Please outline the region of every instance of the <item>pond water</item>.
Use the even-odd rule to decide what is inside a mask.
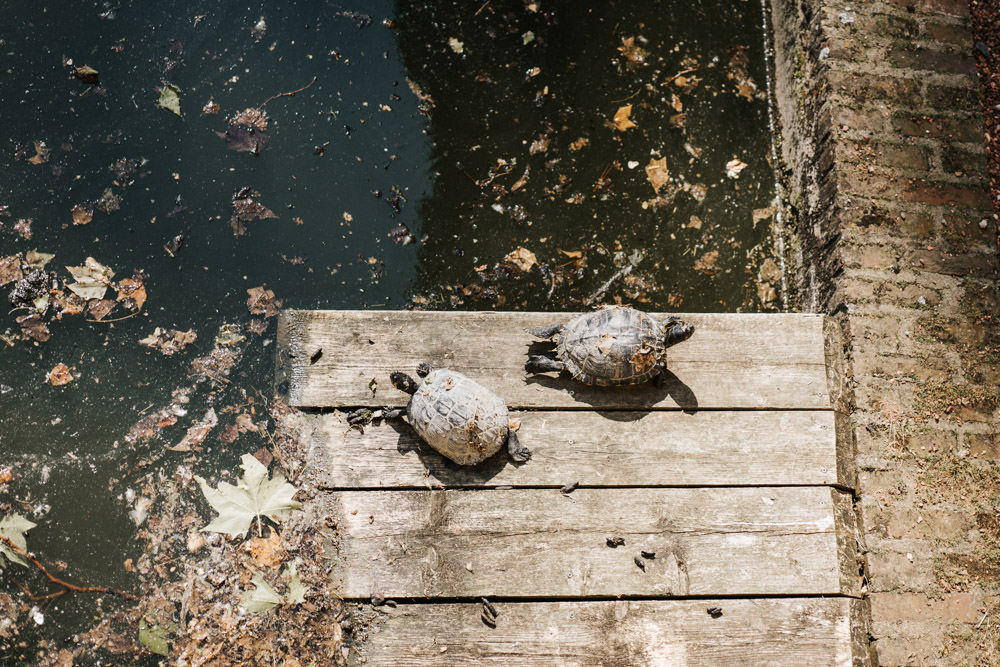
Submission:
[[[763,7],[754,1],[603,2],[411,2],[260,2],[253,6],[119,2],[77,3],[71,13],[60,3],[9,1],[0,40],[0,102],[5,131],[0,153],[0,257],[21,271],[1,288],[10,295],[40,261],[30,251],[55,255],[44,267],[64,295],[73,281],[68,270],[92,259],[115,273],[109,301],[141,283],[147,298],[59,316],[59,307],[14,299],[0,333],[0,517],[17,512],[36,522],[27,545],[44,563],[62,562],[71,581],[136,589],[125,560],[139,557],[135,488],[182,461],[202,472],[234,467],[240,455],[261,446],[246,434],[226,443],[215,436],[235,416],[224,405],[251,405],[257,391],[270,395],[275,317],[248,310],[248,289],[263,288],[293,308],[425,308],[577,310],[616,301],[651,310],[721,311],[778,309],[782,304],[781,273],[771,234],[775,188],[770,158]],[[187,416],[148,439],[127,439],[133,424],[171,402],[171,391],[188,385],[191,359],[208,353],[222,324],[241,327],[240,358],[220,391],[193,390]],[[93,595],[76,593],[43,606],[44,624],[23,628],[18,649],[0,633],[0,656],[21,655],[39,636],[61,641],[88,627],[97,613]],[[210,406],[220,411],[219,428],[205,439],[201,452],[168,450]],[[195,332],[195,342],[169,357],[138,343],[157,329]],[[42,579],[10,565],[0,581],[0,591],[23,601],[14,579],[44,589]],[[64,363],[73,381],[57,387],[45,380]],[[180,115],[160,105],[176,91]]]

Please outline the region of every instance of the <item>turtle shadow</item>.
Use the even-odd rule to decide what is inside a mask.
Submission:
[[[498,452],[481,463],[471,466],[462,466],[452,461],[421,440],[408,423],[401,419],[387,422],[398,434],[397,451],[402,455],[415,453],[428,474],[428,482],[432,485],[438,483],[447,487],[455,487],[487,484],[508,465],[518,466],[523,465],[515,462],[508,457],[506,446],[501,447]]]
[[[660,404],[669,397],[684,413],[693,414],[699,410],[698,398],[692,389],[671,371],[663,370],[661,382],[651,382],[635,385],[608,387],[589,386],[574,380],[565,371],[556,376],[549,374],[528,375],[525,379],[526,384],[537,385],[553,390],[566,392],[574,401],[585,404],[605,418],[615,421],[637,421],[652,412],[661,409]],[[608,394],[619,396],[628,407],[609,409],[608,404]]]

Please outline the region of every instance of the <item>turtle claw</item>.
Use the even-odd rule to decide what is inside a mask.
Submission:
[[[525,330],[527,333],[535,337],[542,339],[550,339],[562,330],[564,326],[562,323],[556,323],[548,326]]]
[[[531,457],[531,452],[523,445],[519,441],[518,437],[514,431],[508,431],[507,447],[509,455],[515,462],[522,463],[528,461]]]
[[[525,364],[525,371],[529,373],[540,373],[553,371],[558,372],[563,371],[564,364],[560,361],[541,355],[530,356],[530,358]]]

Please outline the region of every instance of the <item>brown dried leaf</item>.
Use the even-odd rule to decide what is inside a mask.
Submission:
[[[714,275],[719,255],[719,251],[709,251],[694,262],[694,269],[702,272],[708,275]]]
[[[764,208],[752,210],[752,218],[753,226],[755,229],[759,222],[770,219],[775,213],[775,206]]]
[[[618,46],[618,50],[626,60],[629,68],[638,65],[645,64],[649,52],[635,44],[635,37],[630,37],[626,38],[622,37],[622,46]]]
[[[508,262],[514,265],[521,271],[527,271],[537,264],[537,257],[533,252],[523,247],[519,247],[504,257],[503,261]]]
[[[252,537],[247,543],[245,548],[250,554],[256,564],[260,567],[278,568],[283,564],[287,554],[281,543],[280,536],[277,532],[272,530],[271,534],[267,538],[257,537]]]
[[[93,217],[93,207],[87,203],[74,205],[71,211],[74,226],[84,225],[92,221]]]
[[[630,116],[632,109],[632,104],[628,104],[619,108],[614,115],[613,120],[613,128],[619,131],[625,131],[638,125],[631,121]]]
[[[16,254],[0,258],[0,285],[5,285],[11,282],[18,281],[23,278],[23,273],[21,269],[21,258],[20,254]]]
[[[83,66],[74,68],[74,76],[78,79],[89,84],[99,84],[99,71],[87,65]]]
[[[210,407],[203,420],[191,426],[182,440],[176,446],[167,446],[164,448],[174,451],[202,451],[201,445],[207,435],[218,423],[218,418],[213,408]]]
[[[130,310],[141,310],[146,300],[147,296],[141,274],[138,273],[131,278],[127,278],[120,281],[117,286],[118,294],[117,301],[122,302],[124,306]]]
[[[646,174],[649,181],[652,186],[657,193],[669,180],[669,172],[666,166],[666,158],[662,157],[657,160],[651,159],[645,169]]]
[[[139,344],[159,350],[164,356],[170,356],[181,350],[187,345],[195,342],[197,338],[197,334],[191,329],[185,332],[174,330],[166,330],[156,327],[153,333],[145,338],[139,341]]]
[[[64,363],[59,363],[46,375],[46,382],[47,382],[54,386],[59,386],[64,385],[72,381],[74,378],[70,372],[69,368]]]
[[[261,286],[246,290],[249,296],[247,304],[250,313],[256,315],[264,315],[265,319],[277,315],[280,311],[280,309],[283,304],[283,300],[275,298],[275,293],[271,290],[266,290]]]
[[[761,265],[760,272],[760,276],[763,281],[775,283],[779,282],[782,276],[782,272],[774,260],[768,257]]]
[[[242,187],[233,194],[232,205],[233,213],[231,219],[231,226],[236,236],[244,234],[246,230],[246,223],[261,219],[278,218],[272,211],[258,202],[260,194],[249,187]]]
[[[685,227],[696,229],[701,229],[703,222],[699,217],[693,215],[689,217],[689,222]]]
[[[16,322],[21,326],[22,334],[26,337],[39,342],[45,342],[50,339],[51,334],[45,322],[40,315],[36,313],[22,316],[16,318]]]
[[[109,299],[94,299],[88,302],[87,309],[87,314],[91,319],[100,321],[106,317],[115,307],[116,301]]]
[[[576,152],[582,149],[590,144],[590,140],[584,137],[580,137],[572,142],[570,145],[570,151]]]
[[[34,146],[36,154],[27,160],[30,164],[38,165],[43,164],[49,160],[49,151],[44,141],[34,141]]]

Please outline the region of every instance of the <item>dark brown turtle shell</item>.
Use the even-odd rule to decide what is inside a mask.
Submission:
[[[474,465],[492,456],[507,440],[509,419],[508,412],[503,400],[491,391],[460,373],[445,369],[434,369],[425,377],[407,405],[407,413],[410,423],[419,436],[434,449],[460,465]]]
[[[660,373],[665,356],[664,326],[651,316],[635,309],[615,306],[580,315],[569,321],[558,336],[557,352],[559,358],[574,378],[586,384],[602,386],[632,385],[647,382]]]

